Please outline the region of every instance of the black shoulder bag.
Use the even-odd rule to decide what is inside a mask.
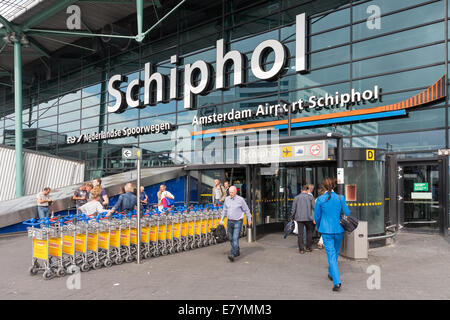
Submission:
[[[354,231],[357,228],[358,224],[358,219],[350,215],[348,216],[345,215],[342,199],[341,199],[340,195],[337,196],[339,197],[341,204],[341,208],[340,223],[344,229],[345,231],[350,233]]]

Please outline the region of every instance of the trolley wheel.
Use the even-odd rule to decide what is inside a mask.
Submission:
[[[144,259],[147,259],[151,257],[150,251],[149,253],[147,250],[144,254]]]
[[[125,257],[125,261],[128,263],[133,261],[134,259],[135,258],[131,255],[129,255]]]
[[[198,249],[199,248],[203,247],[203,241],[199,241],[197,244]]]
[[[183,245],[183,249],[184,251],[188,251],[189,250],[189,246],[187,243]]]
[[[109,268],[110,267],[112,266],[112,261],[108,259],[107,258],[104,262],[104,266]]]
[[[102,266],[101,262],[99,261],[95,261],[92,265],[93,269],[96,270],[100,269]]]
[[[192,250],[196,248],[194,247],[196,247],[194,242],[193,241],[190,245],[190,249]]]
[[[64,268],[61,268],[57,269],[56,273],[58,277],[64,277],[66,274],[66,272]]]
[[[90,267],[90,265],[86,263],[82,263],[84,264],[81,264],[80,268],[82,272],[86,272],[89,271]]]
[[[174,247],[170,247],[168,250],[169,254],[173,254],[175,252],[175,248]]]
[[[37,269],[34,265],[29,268],[29,273],[32,275],[36,275],[38,272],[38,267]]]
[[[183,251],[182,245],[180,243],[178,246],[177,244],[176,251],[178,253],[179,253]]]
[[[43,278],[46,280],[49,280],[53,278],[54,276],[54,275],[51,270],[45,270],[43,274]]]
[[[114,261],[115,264],[119,265],[123,263],[123,259],[120,257],[116,257],[116,259]]]
[[[165,248],[164,247],[161,251],[161,253],[164,257],[165,256],[168,254],[168,250]]]

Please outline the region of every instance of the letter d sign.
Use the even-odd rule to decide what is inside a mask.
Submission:
[[[369,161],[374,161],[375,159],[375,151],[372,149],[367,149],[366,152],[366,160]]]

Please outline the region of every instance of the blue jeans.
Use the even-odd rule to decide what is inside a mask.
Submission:
[[[49,213],[49,208],[46,206],[38,206],[38,214],[40,219],[46,217],[48,217]]]
[[[227,223],[227,231],[228,235],[231,245],[231,250],[230,255],[234,257],[238,255],[240,253],[239,248],[239,237],[241,230],[243,220],[234,221],[230,221],[228,218]]]
[[[342,240],[344,233],[332,234],[327,234],[323,233],[322,236],[325,249],[326,250],[329,267],[328,271],[333,280],[334,286],[341,283],[339,272],[338,265],[337,263]]]

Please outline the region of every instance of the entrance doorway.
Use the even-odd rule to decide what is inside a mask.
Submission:
[[[418,161],[398,162],[399,180],[399,204],[400,222],[405,228],[418,231],[427,231],[444,233],[448,227],[447,216],[445,210],[445,200],[444,161],[442,160],[436,160],[432,161]]]
[[[295,196],[299,194],[303,185],[310,184],[314,184],[314,197],[318,196],[319,188],[321,183],[325,177],[335,178],[336,172],[336,162],[328,163],[293,163],[268,166],[254,166],[252,176],[255,180],[251,183],[254,186],[255,216],[256,225],[283,224],[290,218],[292,204]]]

